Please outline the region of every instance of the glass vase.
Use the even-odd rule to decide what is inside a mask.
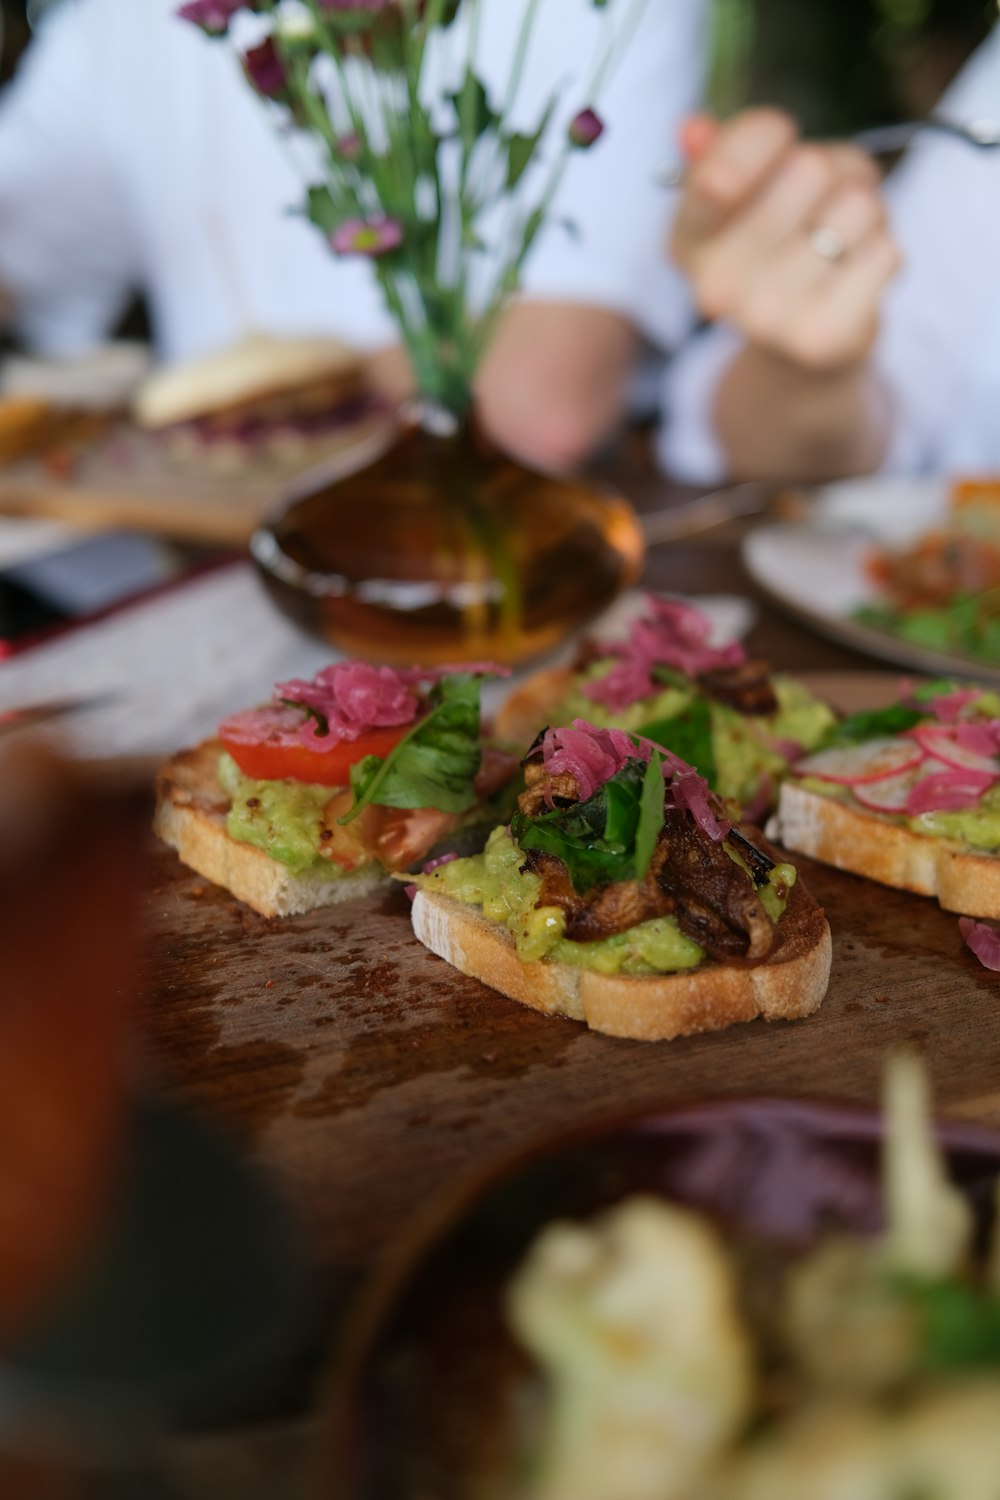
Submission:
[[[407,410],[398,433],[382,453],[361,469],[332,481],[317,475],[295,489],[251,539],[251,553],[273,602],[303,628],[350,655],[393,664],[491,660],[513,665],[544,653],[597,614],[638,578],[644,559],[643,533],[629,504],[588,481],[538,472],[507,455],[486,438],[473,413],[461,423],[441,407],[423,400]]]

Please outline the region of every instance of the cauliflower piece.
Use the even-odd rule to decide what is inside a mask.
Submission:
[[[863,1241],[831,1238],[790,1269],[785,1288],[785,1330],[794,1359],[819,1390],[853,1396],[885,1394],[900,1386],[913,1374],[920,1360],[922,1328],[918,1310],[911,1300],[902,1297],[886,1273],[879,1256]]]
[[[900,1411],[854,1406],[814,1406],[746,1449],[704,1493],[704,1500],[826,1500],[898,1500],[919,1496],[921,1500],[996,1500],[1000,1457],[1000,1380],[971,1381],[925,1394]]]
[[[971,1208],[958,1189],[950,1183],[932,1131],[927,1074],[921,1059],[912,1053],[900,1053],[890,1057],[885,1077],[884,1113],[886,1118],[883,1169],[888,1226],[883,1241],[883,1255],[893,1270],[928,1279],[944,1278],[960,1269],[968,1256],[973,1230]]]
[[[895,1495],[919,1495],[922,1500],[996,1500],[1000,1470],[1000,1379],[983,1377],[929,1394],[909,1408],[895,1435],[894,1465],[897,1473]]]
[[[672,1500],[685,1495],[742,1428],[750,1409],[753,1382],[750,1344],[738,1314],[734,1273],[714,1231],[696,1215],[650,1197],[629,1199],[590,1226],[557,1223],[542,1231],[510,1289],[509,1312],[514,1330],[550,1378],[551,1406],[536,1500]]]
[[[892,1441],[885,1420],[875,1410],[857,1406],[817,1405],[792,1418],[744,1449],[720,1475],[716,1483],[706,1488],[704,1500],[898,1500],[903,1500],[894,1485]]]

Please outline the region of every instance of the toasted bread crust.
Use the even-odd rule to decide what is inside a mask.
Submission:
[[[562,722],[559,712],[571,688],[576,673],[569,667],[557,667],[535,673],[517,689],[508,695],[495,717],[495,732],[499,738],[528,747],[539,730],[551,722]]]
[[[936,897],[943,909],[979,917],[1000,918],[1000,857],[972,852],[944,839],[917,833],[874,812],[815,793],[792,781],[782,785],[777,816],[777,837],[786,849],[804,854],[838,868],[896,888]]]
[[[230,804],[218,782],[217,766],[222,744],[213,739],[174,756],[161,770],[158,779],[153,831],[177,852],[182,861],[207,879],[223,887],[265,917],[287,916],[347,900],[372,890],[386,879],[381,867],[371,864],[334,879],[307,874],[297,876],[257,847],[231,839],[225,827]]]
[[[546,1014],[569,1017],[609,1035],[640,1040],[663,1040],[719,1029],[760,1016],[769,1019],[796,1019],[813,1013],[821,1005],[829,980],[832,952],[830,929],[823,913],[799,879],[791,890],[788,907],[779,925],[776,948],[766,964],[747,968],[708,963],[691,972],[648,976],[607,975],[566,963],[520,960],[508,929],[484,916],[479,908],[435,892],[419,891],[412,907],[414,933],[430,950],[460,970],[508,996]]]

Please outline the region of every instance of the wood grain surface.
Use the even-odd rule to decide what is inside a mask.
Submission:
[[[875,1103],[886,1051],[907,1042],[926,1053],[942,1113],[1000,1124],[1000,976],[984,970],[962,943],[956,919],[931,902],[797,859],[810,888],[826,909],[835,938],[830,990],[820,1013],[804,1022],[743,1024],[718,1033],[653,1045],[593,1035],[574,1022],[543,1018],[454,971],[414,942],[402,889],[287,921],[268,922],[181,867],[170,853],[156,853],[150,904],[156,956],[146,1001],[154,1064],[191,1100],[229,1128],[272,1172],[303,1224],[332,1296],[347,1288],[437,1190],[490,1158],[589,1115],[641,1105],[736,1094],[781,1094]],[[892,695],[894,675],[844,673],[813,679],[840,707],[868,706]]]

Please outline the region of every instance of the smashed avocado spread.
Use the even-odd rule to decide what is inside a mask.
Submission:
[[[981,852],[995,852],[1000,850],[1000,784],[996,784],[982,795],[977,805],[967,809],[947,811],[941,810],[931,811],[906,819],[907,825],[914,831],[957,841]]]
[[[314,786],[290,780],[255,780],[244,775],[226,752],[220,756],[218,772],[220,783],[232,801],[226,830],[234,840],[254,845],[298,875],[308,872],[332,879],[340,878],[345,872],[337,862],[321,857],[319,836],[323,825],[323,810],[333,794],[330,787]]]
[[[616,727],[635,733],[654,723],[677,718],[697,702],[708,702],[714,775],[710,779],[717,794],[748,806],[758,797],[762,783],[771,778],[779,778],[787,772],[788,762],[776,743],[786,741],[799,744],[804,752],[816,748],[836,723],[836,715],[794,679],[776,677],[771,681],[779,706],[777,714],[760,716],[744,714],[722,703],[705,699],[695,685],[678,681],[665,686],[659,694],[614,711],[584,695],[583,685],[605,675],[613,663],[607,659],[595,662],[578,678],[567,699],[551,716],[553,722],[569,722],[582,717],[601,727]]]
[[[541,885],[539,877],[521,869],[525,857],[506,828],[494,829],[482,854],[441,865],[429,874],[415,878],[422,888],[436,891],[480,907],[486,917],[504,925],[512,935],[520,959],[527,961],[543,959],[582,966],[602,973],[641,975],[695,969],[704,959],[704,951],[681,931],[672,915],[657,917],[597,942],[578,942],[564,939],[565,913],[557,906],[537,906]],[[785,905],[777,892],[788,889],[796,876],[791,866],[779,865],[771,872],[771,885],[761,893],[765,907],[775,919]]]
[[[986,791],[975,806],[958,810],[935,810],[913,816],[880,812],[875,814],[916,833],[949,840],[981,853],[1000,853],[1000,782]],[[838,801],[851,803],[855,801],[849,786],[830,782],[818,777],[802,776],[797,781],[804,790]]]

